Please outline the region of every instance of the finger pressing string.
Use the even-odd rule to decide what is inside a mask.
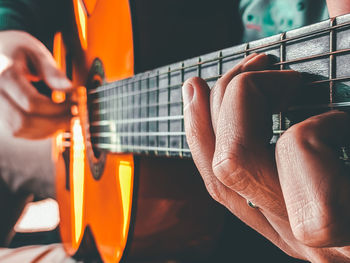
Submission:
[[[213,170],[216,177],[225,185],[261,208],[283,217],[287,217],[279,184],[272,149],[269,143],[272,133],[271,113],[288,105],[290,99],[300,85],[300,74],[293,71],[264,71],[262,72],[255,72],[243,73],[234,78],[227,87],[220,110],[217,127],[215,152],[213,160]]]
[[[209,104],[209,88],[203,79],[197,78],[193,78],[186,81],[183,86],[184,112],[184,116],[186,135],[193,159],[203,179],[207,189],[211,196],[217,201],[224,205],[234,214],[250,226],[268,238],[273,242],[281,242],[278,235],[258,209],[252,209],[247,205],[246,200],[223,184],[215,177],[211,166],[215,147],[215,137],[211,123]],[[283,244],[287,251],[291,251],[285,243]]]

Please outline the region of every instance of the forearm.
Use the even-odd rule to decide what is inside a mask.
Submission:
[[[350,13],[350,0],[327,0],[327,4],[329,12],[330,17],[334,17],[345,14]]]

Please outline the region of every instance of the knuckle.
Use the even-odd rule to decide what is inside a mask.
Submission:
[[[231,174],[235,169],[236,166],[235,163],[234,159],[232,158],[230,154],[224,153],[218,153],[220,154],[216,154],[214,159],[212,167],[215,174],[218,178],[223,179],[227,177],[227,174]]]
[[[308,246],[314,247],[319,247],[333,245],[339,245],[345,235],[347,240],[347,233],[344,233],[345,226],[348,224],[348,220],[347,216],[344,216],[343,212],[339,213],[333,208],[329,201],[316,198],[306,201],[304,200],[300,203],[289,205],[288,210],[292,232],[297,240]]]
[[[300,149],[304,149],[315,146],[319,142],[320,138],[318,131],[318,123],[317,118],[311,118],[305,121],[294,125],[285,132],[277,142],[277,148],[281,148],[288,144],[292,143],[296,147]]]
[[[248,174],[246,170],[242,166],[238,158],[231,153],[223,153],[225,154],[220,154],[221,156],[215,158],[212,166],[214,174],[219,180],[221,182],[228,187],[236,191],[243,193],[246,191],[250,184]]]
[[[336,224],[332,223],[329,219],[324,217],[324,214],[316,213],[310,218],[305,219],[295,224],[292,223],[291,226],[295,238],[304,244],[308,246],[316,246],[314,247],[331,245],[334,241],[339,240],[339,234],[340,232]]]
[[[257,90],[255,83],[255,77],[256,73],[254,72],[244,72],[231,79],[233,80],[229,83],[230,89],[232,89],[236,97],[240,98],[248,96],[251,96],[251,94],[255,94]]]
[[[254,83],[256,73],[254,72],[242,72],[233,79],[239,86],[249,86],[253,83]]]

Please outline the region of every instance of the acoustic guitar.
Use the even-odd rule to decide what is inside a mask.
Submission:
[[[57,34],[54,42],[54,55],[58,63],[78,88],[70,99],[78,103],[71,109],[75,115],[72,119],[71,130],[59,133],[56,137],[54,154],[57,165],[57,197],[60,209],[60,232],[67,254],[87,259],[96,258],[105,262],[131,261],[138,258],[174,259],[183,258],[199,262],[211,251],[222,229],[225,211],[209,198],[192,162],[184,131],[181,91],[182,83],[191,76],[201,76],[211,85],[225,72],[251,53],[262,52],[274,55],[278,60],[275,66],[282,70],[287,68],[310,73],[314,76],[304,91],[299,103],[290,108],[288,112],[272,116],[274,135],[272,142],[276,141],[279,135],[293,123],[314,114],[336,108],[347,108],[350,104],[350,92],[348,85],[350,73],[344,62],[350,58],[350,16],[344,16],[257,41],[228,48],[224,48],[233,43],[240,26],[234,20],[232,1],[222,1],[220,11],[212,1],[193,1],[193,6],[186,1],[148,1],[108,0],[72,0],[72,22],[62,34]],[[207,11],[193,19],[198,4],[206,7]],[[65,94],[53,93],[54,101],[65,100]],[[181,24],[183,37],[175,32],[178,28],[170,23]],[[210,24],[214,21],[221,24],[220,30]],[[211,32],[211,41],[201,30]],[[170,52],[164,41],[169,45],[177,46]],[[199,55],[214,49],[220,50],[204,55]],[[140,11],[150,10],[147,16]],[[199,22],[207,24],[204,30]],[[164,65],[176,60],[181,62]],[[171,2],[167,6],[162,2]],[[213,20],[208,19],[210,13]]]

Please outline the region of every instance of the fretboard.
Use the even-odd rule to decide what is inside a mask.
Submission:
[[[124,152],[186,157],[191,156],[186,140],[184,128],[181,89],[183,82],[190,77],[198,76],[206,80],[212,87],[219,77],[237,64],[246,56],[252,53],[264,53],[273,55],[278,61],[275,65],[281,70],[290,69],[315,75],[310,82],[304,89],[301,97],[297,104],[290,107],[287,113],[272,115],[274,136],[272,142],[292,124],[309,116],[332,109],[346,109],[350,107],[350,15],[340,17],[256,41],[240,45],[176,63],[147,72],[138,74],[131,78],[109,83],[89,91],[89,102],[91,133],[92,142],[99,149],[111,152],[120,153]]]

